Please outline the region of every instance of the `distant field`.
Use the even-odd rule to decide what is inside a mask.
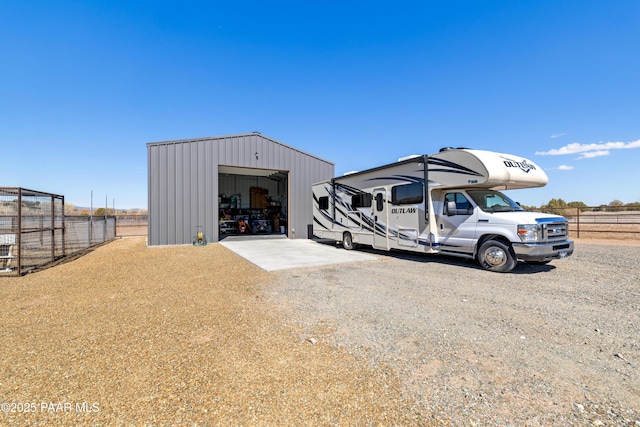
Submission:
[[[120,237],[141,236],[147,236],[148,220],[148,215],[118,215],[116,222],[116,236]]]
[[[144,236],[148,235],[147,234],[147,226],[116,226],[116,236],[119,237]]]
[[[577,224],[570,223],[570,236],[575,237],[595,239],[607,239],[624,240],[631,239],[640,240],[640,224],[632,225],[634,224],[580,224],[579,230],[578,230]]]
[[[636,239],[640,240],[640,212],[636,211],[628,212],[588,212],[577,215],[571,215],[570,211],[564,215],[569,219],[570,225],[570,232],[573,237],[604,239]]]

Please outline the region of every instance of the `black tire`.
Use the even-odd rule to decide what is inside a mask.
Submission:
[[[352,239],[352,237],[350,233],[344,233],[342,243],[343,248],[347,250],[351,250],[354,249],[354,245]]]
[[[478,261],[483,268],[490,271],[499,272],[508,272],[514,269],[517,263],[517,260],[511,246],[500,241],[494,240],[488,240],[482,244],[478,253]]]

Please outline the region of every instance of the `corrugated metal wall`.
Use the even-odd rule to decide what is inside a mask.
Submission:
[[[148,245],[190,244],[200,225],[211,241],[218,241],[218,185],[218,165],[288,171],[289,237],[307,238],[307,225],[313,223],[311,187],[313,183],[332,178],[334,174],[334,164],[303,152],[257,133],[240,135],[148,143],[148,208],[149,212]]]

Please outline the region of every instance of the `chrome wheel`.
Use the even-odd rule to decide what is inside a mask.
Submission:
[[[353,240],[352,242],[352,237],[350,233],[346,233],[343,235],[343,239],[342,244],[344,249],[348,250],[352,250],[354,247]]]
[[[506,262],[507,255],[501,248],[495,247],[491,247],[485,254],[485,259],[487,263],[494,267],[498,267],[502,265]]]

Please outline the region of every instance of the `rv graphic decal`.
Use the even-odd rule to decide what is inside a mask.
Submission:
[[[471,169],[455,163],[441,159],[435,159],[429,158],[429,164],[449,168],[449,169],[432,168],[432,167],[429,168],[429,172],[443,172],[459,174],[464,174],[476,176],[483,176],[482,174],[475,171]]]
[[[524,159],[521,161],[517,161],[503,157],[503,162],[506,167],[511,168],[518,168],[522,170],[523,172],[528,173],[532,170],[536,170],[536,168],[533,164],[529,163]]]
[[[408,213],[413,214],[417,212],[417,208],[413,207],[408,207],[410,208],[392,208],[391,211],[392,214],[403,214]]]
[[[327,191],[330,197],[336,201],[335,206],[336,212],[344,217],[348,217],[353,224],[367,231],[371,232],[374,228],[373,220],[365,216],[360,217],[348,214],[348,212],[355,210],[350,203],[345,200],[340,194],[334,193],[332,187],[327,185]],[[343,227],[348,230],[348,226],[339,222],[334,220],[332,216],[325,210],[316,209],[318,214],[322,215],[322,218],[317,218],[314,214],[314,221],[328,231],[329,227],[321,222],[321,219],[325,219],[328,223]],[[336,189],[352,195],[353,195],[365,192],[340,184],[336,184]],[[319,202],[314,194],[314,203],[319,207]],[[381,233],[380,229],[375,231]]]
[[[424,179],[416,178],[411,176],[401,175],[395,175],[391,176],[386,176],[367,179],[367,181],[385,181],[393,180],[401,182],[413,183],[418,182],[424,182]]]
[[[354,225],[361,228],[365,232],[374,233],[379,236],[385,238],[389,238],[412,242],[416,240],[416,236],[409,235],[389,226],[383,222],[374,222],[371,210],[366,208],[355,209],[343,196],[345,195],[350,196],[365,192],[352,187],[337,183],[335,185],[336,192],[333,191],[333,186],[326,184],[325,188],[328,194],[335,202],[334,206],[337,214],[345,218]],[[341,227],[345,231],[351,231],[351,228],[347,225],[335,220],[327,210],[317,208],[320,202],[314,194],[314,201],[316,206],[314,218],[314,222],[320,227],[325,230],[331,230],[330,227],[337,226]],[[402,208],[394,208],[393,213],[404,213],[406,214],[418,212],[418,208],[412,207],[406,207]],[[429,242],[423,236],[418,236],[417,245],[428,246]],[[422,182],[422,179],[405,179],[411,177],[405,177],[402,181],[417,182]],[[358,210],[365,215],[360,216],[352,214]],[[385,204],[389,201],[384,200]]]

